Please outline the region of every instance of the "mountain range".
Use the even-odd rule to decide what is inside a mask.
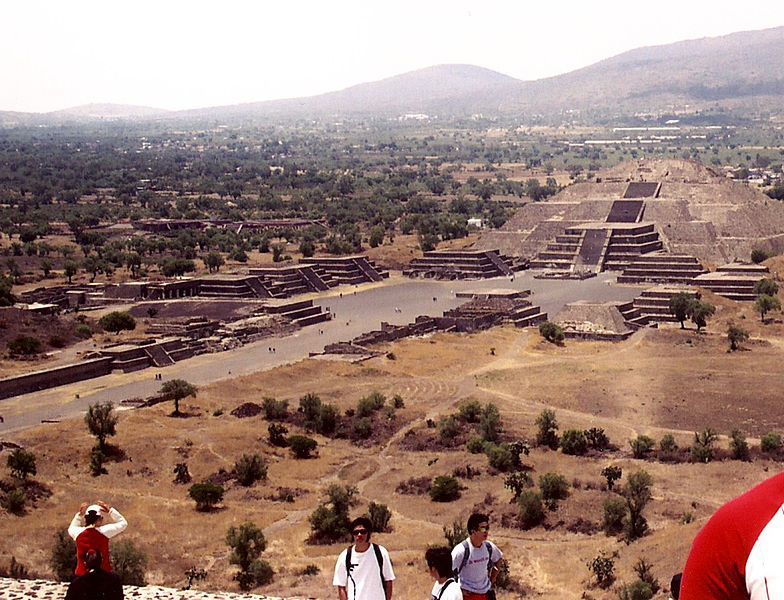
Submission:
[[[163,111],[145,107],[93,104],[45,114],[0,112],[0,124],[27,124],[52,121],[110,119],[217,119],[221,120],[363,115],[388,116],[406,113],[422,113],[434,116],[464,116],[473,114],[519,116],[580,114],[602,118],[630,115],[641,112],[657,114],[683,114],[709,109],[758,112],[768,110],[779,111],[784,104],[784,27],[773,28],[635,49],[572,72],[535,81],[522,81],[485,68],[469,65],[439,65],[317,96],[213,107],[183,111]]]

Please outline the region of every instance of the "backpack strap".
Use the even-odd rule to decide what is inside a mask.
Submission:
[[[386,581],[384,576],[383,567],[384,559],[379,545],[375,543],[372,543],[373,550],[378,564],[380,580],[381,582],[385,597],[386,599]]]
[[[467,564],[470,557],[470,552],[471,552],[468,540],[464,540],[462,543],[463,551],[463,557],[460,566],[454,575],[459,576],[460,573]]]
[[[352,569],[351,561],[352,553],[353,546],[350,545],[347,549],[346,553],[345,562],[345,566],[347,574],[349,577]]]
[[[487,550],[488,554],[488,562],[487,566],[488,574],[491,572],[494,567],[494,564],[492,560],[493,553],[492,550],[492,546],[489,541],[485,541],[485,546]]]
[[[450,579],[447,579],[440,591],[438,596],[436,600],[440,600],[444,593],[446,589],[450,584],[455,583],[455,582],[453,578],[448,578]]]

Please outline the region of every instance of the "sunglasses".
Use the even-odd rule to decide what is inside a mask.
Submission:
[[[356,529],[358,530],[353,530],[352,533],[354,536],[363,535],[367,535],[368,531],[369,530],[363,529]]]

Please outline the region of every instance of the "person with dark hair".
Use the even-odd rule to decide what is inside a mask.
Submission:
[[[83,503],[78,513],[76,513],[68,529],[68,533],[76,543],[77,553],[77,564],[75,573],[77,577],[87,574],[88,570],[83,558],[87,550],[97,550],[102,557],[101,569],[108,573],[112,571],[109,556],[109,539],[123,532],[127,527],[127,520],[114,508],[100,500],[96,504],[90,505]],[[111,516],[113,522],[104,525],[105,515]]]
[[[464,600],[495,600],[495,594],[493,587],[503,558],[503,554],[498,547],[487,539],[489,534],[489,516],[479,513],[474,513],[468,518],[467,527],[470,536],[451,551],[453,572],[457,576]]]
[[[431,600],[463,600],[463,596],[459,585],[454,578],[452,570],[452,559],[450,549],[446,547],[434,547],[427,550],[425,554],[425,559],[431,576],[436,580],[431,591]]]
[[[672,577],[670,584],[670,594],[671,600],[679,600],[680,596],[680,589],[681,585],[682,573],[678,573]]]
[[[784,600],[784,472],[764,481],[718,509],[694,538],[682,575],[680,593],[680,600]]]
[[[84,575],[76,578],[69,586],[66,593],[65,600],[123,600],[123,588],[119,577],[115,574],[104,571],[101,567],[103,561],[103,557],[100,551],[91,548],[87,550],[79,557],[88,571]]]
[[[371,542],[372,530],[372,522],[367,517],[359,517],[350,523],[350,530],[354,540],[354,544],[341,552],[336,563],[333,580],[333,585],[338,589],[338,600],[392,600],[394,574],[390,558],[385,547]]]

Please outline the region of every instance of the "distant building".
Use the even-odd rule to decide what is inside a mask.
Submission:
[[[469,218],[467,221],[467,226],[470,227],[474,227],[478,229],[482,229],[484,227],[483,220],[484,219],[473,217],[475,218]]]

